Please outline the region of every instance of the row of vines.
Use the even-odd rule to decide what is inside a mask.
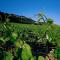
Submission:
[[[53,53],[51,54],[53,54],[55,59],[60,60],[60,47],[59,49],[60,45],[60,36],[59,38],[60,34],[60,31],[59,26],[55,25],[48,26],[50,25],[46,24],[40,25],[28,24],[24,24],[10,23],[1,23],[0,26],[0,60],[42,60],[46,59],[46,58],[50,52],[51,51],[53,50]]]

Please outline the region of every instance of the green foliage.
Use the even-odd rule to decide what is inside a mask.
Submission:
[[[28,44],[24,43],[22,50],[22,60],[26,60],[33,59],[32,56],[33,58],[30,46]]]
[[[53,25],[53,19],[49,18],[47,19],[47,23],[51,25],[52,23]]]
[[[6,52],[6,55],[5,55],[3,60],[13,60],[13,56],[10,52]]]
[[[0,52],[4,52],[2,53],[0,53],[0,56],[1,60],[5,60],[3,59],[7,60],[11,60],[15,59],[20,60],[34,60],[34,56],[32,54],[32,47],[28,44],[26,43],[29,42],[35,42],[39,44],[45,42],[45,46],[47,42],[47,41],[53,44],[53,46],[56,42],[56,47],[60,47],[60,26],[56,25],[51,24],[53,25],[44,24],[42,25],[26,24],[20,24],[10,23],[4,24],[6,23],[0,25],[0,29],[1,27],[0,31],[3,31],[3,35],[1,32],[0,39]],[[39,55],[38,60],[43,60],[44,58],[40,56]],[[46,33],[48,35],[48,39],[47,40]]]
[[[55,51],[55,57],[58,59],[56,60],[60,60],[60,48],[58,46]]]
[[[39,55],[38,60],[44,60],[44,57],[40,56]]]

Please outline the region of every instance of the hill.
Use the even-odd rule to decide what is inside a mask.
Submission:
[[[11,14],[3,12],[0,12],[0,22],[9,22],[20,23],[27,24],[31,24],[35,22],[33,19],[25,17],[26,16],[20,16],[15,14]]]

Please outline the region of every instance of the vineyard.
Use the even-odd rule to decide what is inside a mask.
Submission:
[[[0,59],[3,60],[42,60],[46,59],[47,60],[48,56],[47,58],[48,54],[50,54],[50,51],[53,51],[52,55],[53,54],[55,59],[54,59],[55,60],[56,59],[59,60],[60,60],[60,47],[59,49],[60,45],[60,26],[56,25],[52,25],[50,26],[47,24],[40,25],[28,24],[24,24],[10,23],[1,23],[0,26]]]
[[[51,18],[47,18],[46,16],[42,14],[38,14],[39,18],[37,22],[32,20],[32,19],[22,16],[17,16],[13,14],[10,14],[10,15],[6,13],[0,12],[0,60],[60,60],[60,26],[53,23],[53,20]],[[40,21],[43,19],[43,22]]]

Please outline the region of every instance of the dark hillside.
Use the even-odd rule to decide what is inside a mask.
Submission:
[[[0,12],[0,22],[7,22],[20,23],[27,24],[31,24],[35,22],[33,19],[25,17],[26,16],[20,16],[15,14],[11,14],[2,12]]]

